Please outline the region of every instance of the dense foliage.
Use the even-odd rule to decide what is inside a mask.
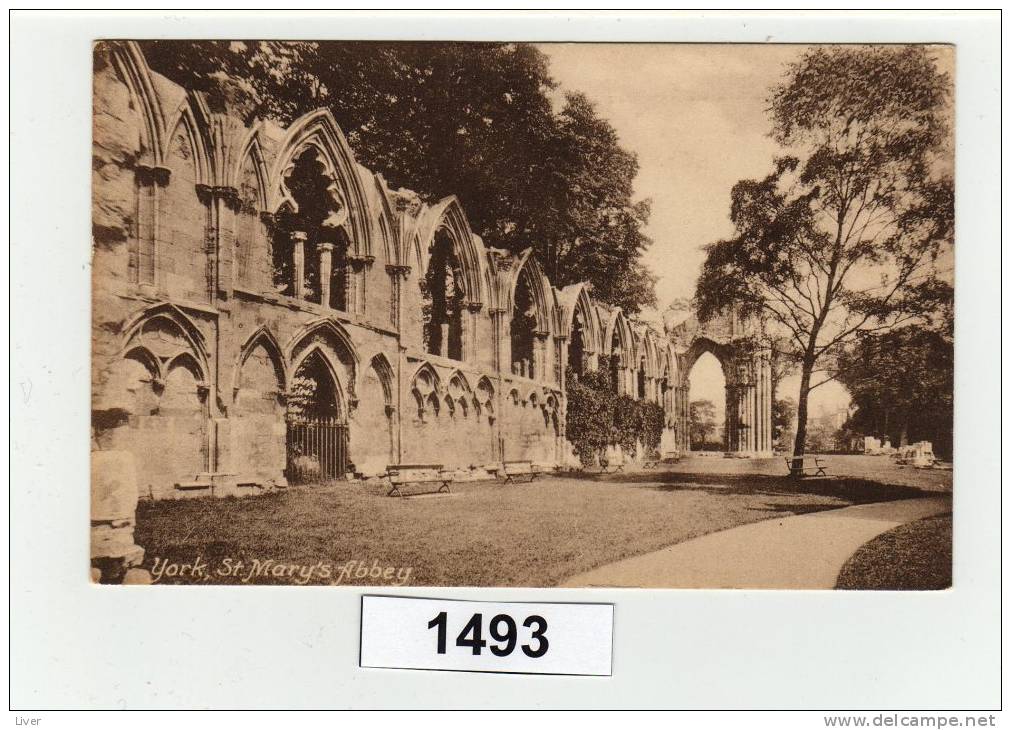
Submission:
[[[793,425],[796,410],[794,402],[792,398],[786,397],[784,398],[777,398],[773,401],[771,418],[772,422],[773,438],[774,445],[781,448],[785,448],[789,445],[785,443]]]
[[[689,406],[689,432],[690,448],[698,450],[713,450],[713,446],[720,447],[714,440],[717,434],[717,427],[716,412],[714,403],[707,399],[692,400]]]
[[[182,85],[205,93],[213,109],[227,106],[247,119],[270,118],[283,125],[320,106],[329,107],[361,163],[384,176],[392,188],[409,187],[430,202],[454,194],[460,198],[472,226],[488,245],[518,252],[532,245],[556,286],[589,280],[598,300],[632,314],[655,303],[654,278],[642,264],[641,255],[650,242],[643,231],[650,214],[649,200],[633,200],[633,182],[638,170],[636,155],[620,147],[616,132],[583,95],[574,92],[559,100],[547,57],[532,45],[511,43],[249,42],[159,40],[142,43],[151,68]]]
[[[664,422],[663,408],[655,403],[615,393],[611,385],[609,373],[602,370],[585,373],[577,379],[570,369],[567,376],[566,438],[572,443],[581,462],[585,466],[600,460],[608,446],[619,446],[628,454],[634,454],[637,442],[648,451],[655,452],[659,448]]]
[[[801,368],[794,453],[804,454],[809,392],[833,378],[833,361],[859,338],[913,322],[929,323],[938,311],[949,279],[954,211],[949,140],[951,79],[939,70],[927,46],[818,46],[789,67],[782,83],[773,88],[769,99],[773,136],[785,152],[765,179],[739,181],[732,190],[730,213],[735,236],[709,245],[695,300],[702,317],[730,307],[764,316],[784,341],[784,360]]]
[[[856,410],[846,425],[847,430],[860,434],[890,438],[892,445],[923,440],[932,441],[937,454],[951,455],[953,417],[954,351],[952,338],[943,332],[915,327],[906,327],[886,333],[864,336],[840,358],[838,378],[849,390]]]

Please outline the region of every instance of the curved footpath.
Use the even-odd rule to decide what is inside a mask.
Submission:
[[[927,497],[861,505],[748,524],[696,538],[653,552],[612,563],[572,577],[561,583],[565,587],[733,588],[760,589],[833,589],[842,566],[857,549],[875,537],[899,525],[951,511],[951,495]]]

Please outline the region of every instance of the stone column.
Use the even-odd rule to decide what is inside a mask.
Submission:
[[[170,168],[138,164],[135,170],[137,189],[137,220],[135,232],[135,246],[131,252],[136,273],[136,280],[142,293],[151,296],[155,294],[157,286],[159,235],[159,203],[160,191],[169,184],[171,173]]]
[[[293,231],[291,235],[293,262],[293,290],[292,294],[295,298],[300,300],[304,298],[305,256],[305,246],[307,239],[307,233],[300,231]]]
[[[327,309],[331,308],[331,287],[332,265],[332,256],[334,248],[334,243],[320,243],[317,248],[319,254],[320,264],[319,268],[321,299],[320,301],[322,306]]]
[[[222,298],[226,299],[231,296],[235,275],[235,215],[240,206],[239,194],[236,188],[229,186],[210,186],[201,184],[196,186],[198,197],[208,208],[207,244],[208,262],[208,294],[211,299]]]
[[[505,310],[501,308],[489,308],[488,313],[492,321],[493,364],[494,370],[498,373],[503,373],[504,362],[509,362],[503,343],[504,318]]]
[[[771,455],[772,451],[772,398],[771,351],[766,350],[762,352],[760,369],[762,388],[760,394],[760,416],[763,437],[758,449],[765,455]]]
[[[401,328],[402,290],[402,282],[408,278],[411,270],[411,266],[397,265],[387,265],[386,270],[390,277],[391,283],[391,301],[390,320],[395,329],[399,332]]]
[[[534,342],[532,367],[528,377],[539,379],[543,381],[548,379],[546,370],[547,362],[547,357],[546,344],[549,333],[545,331],[533,331]]]
[[[568,365],[567,361],[568,355],[567,336],[563,335],[555,335],[554,366],[555,370],[554,377],[555,381],[559,388],[564,390],[565,378],[565,374]]]
[[[345,308],[348,313],[357,314],[363,314],[365,309],[365,289],[366,271],[374,261],[374,257],[347,254],[347,265],[344,272],[345,278],[345,287],[347,302]]]
[[[737,400],[738,395],[736,386],[728,384],[725,387],[725,407],[724,440],[726,453],[734,453],[737,449],[737,435],[738,431],[737,420],[738,405]]]
[[[469,362],[476,362],[478,352],[478,322],[479,314],[483,306],[481,302],[471,301],[465,301],[460,315],[463,319],[461,326],[463,338],[462,347],[462,360]]]
[[[440,357],[448,358],[449,322],[444,322],[439,325],[441,333],[440,348]]]
[[[752,454],[757,451],[757,414],[756,412],[757,400],[756,384],[747,384],[744,389],[744,424],[746,427],[744,432],[745,440],[744,451]]]

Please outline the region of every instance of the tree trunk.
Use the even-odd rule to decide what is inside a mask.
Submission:
[[[806,357],[802,363],[801,383],[798,398],[797,421],[797,429],[795,439],[791,469],[791,475],[797,476],[803,474],[803,457],[805,452],[806,440],[808,405],[808,400],[810,389],[810,384],[814,363],[810,358]]]

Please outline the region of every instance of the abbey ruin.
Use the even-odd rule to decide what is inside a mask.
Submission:
[[[215,486],[218,494],[240,493],[249,485],[285,483],[305,463],[314,461],[320,478],[383,474],[389,464],[438,462],[449,468],[478,471],[508,459],[563,466],[573,458],[565,439],[566,372],[608,368],[616,391],[661,404],[666,415],[662,451],[687,450],[688,372],[701,353],[712,352],[723,365],[727,383],[726,448],[748,456],[771,453],[771,353],[746,337],[747,328],[733,318],[702,325],[692,319],[662,331],[595,302],[586,285],[553,286],[529,251],[518,255],[487,247],[469,228],[466,213],[456,196],[429,204],[360,166],[330,112],[321,108],[283,129],[266,120],[247,125],[227,110],[211,111],[205,98],[150,71],[137,44],[117,42],[96,46],[93,160],[93,448],[134,453],[141,496],[180,497],[185,486]]]

